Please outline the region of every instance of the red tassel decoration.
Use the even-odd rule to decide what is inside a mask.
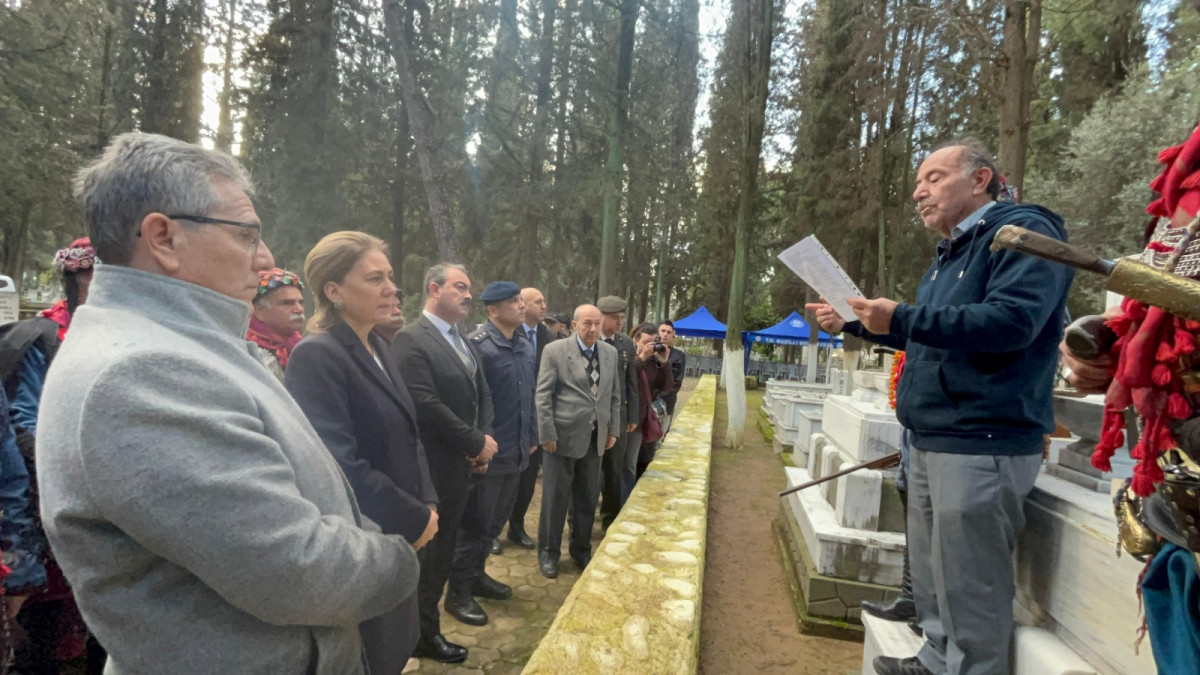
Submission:
[[[1172,373],[1170,367],[1163,363],[1156,363],[1151,372],[1151,380],[1156,387],[1165,387],[1172,381]]]
[[[1191,407],[1184,396],[1177,392],[1170,395],[1168,406],[1168,413],[1174,419],[1185,419],[1191,416],[1192,412]]]
[[[1175,347],[1174,351],[1176,359],[1190,354],[1196,350],[1197,344],[1195,335],[1189,332],[1184,328],[1177,328],[1175,332]]]
[[[1177,158],[1184,148],[1183,144],[1180,145],[1169,147],[1159,152],[1158,157],[1158,162],[1164,164],[1169,164]]]
[[[1170,344],[1163,342],[1158,345],[1155,354],[1155,360],[1160,363],[1170,362],[1170,361],[1174,360],[1175,349]]]
[[[1146,248],[1149,250],[1160,253],[1170,253],[1175,251],[1176,247],[1171,246],[1164,243],[1155,241],[1148,244]]]
[[[1135,468],[1132,483],[1132,488],[1135,494],[1144,497],[1148,496],[1154,492],[1154,487],[1157,483],[1162,481],[1164,477],[1161,469],[1156,462],[1150,461],[1139,462]]]

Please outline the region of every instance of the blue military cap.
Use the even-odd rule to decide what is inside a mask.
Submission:
[[[480,296],[480,300],[485,304],[490,304],[510,299],[520,294],[521,288],[515,283],[508,281],[495,281],[488,284],[483,290]]]

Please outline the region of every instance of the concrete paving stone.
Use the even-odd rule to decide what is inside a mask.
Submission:
[[[489,675],[519,675],[524,667],[524,663],[499,662],[485,666],[485,672]]]
[[[491,663],[499,660],[500,652],[496,649],[485,647],[481,647],[472,650],[468,658],[468,665],[473,665],[478,666],[482,664]]]
[[[461,634],[459,635],[455,635],[451,641],[468,648],[472,648],[478,646],[478,637],[474,635],[469,635]]]

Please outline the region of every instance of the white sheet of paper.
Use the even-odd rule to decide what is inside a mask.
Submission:
[[[810,235],[778,255],[779,259],[830,304],[840,317],[848,321],[857,320],[846,300],[852,297],[858,297],[863,295],[856,285],[817,239],[815,235]]]

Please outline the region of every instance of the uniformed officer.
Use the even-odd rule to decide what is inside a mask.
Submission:
[[[603,315],[600,330],[602,340],[615,347],[618,353],[618,378],[621,385],[621,418],[616,428],[620,431],[616,444],[604,454],[602,462],[601,511],[602,526],[605,530],[616,518],[636,479],[636,462],[629,462],[628,452],[638,453],[640,447],[629,447],[630,434],[639,424],[639,395],[637,370],[634,361],[638,351],[632,339],[622,332],[625,326],[627,303],[625,299],[615,296],[606,296],[598,299],[597,306]]]
[[[493,433],[498,449],[484,473],[473,474],[465,515],[457,536],[450,578],[450,590],[465,598],[481,597],[504,600],[511,596],[511,587],[488,576],[484,568],[493,541],[500,533],[511,512],[516,498],[521,471],[527,466],[530,453],[536,446],[535,432],[536,416],[534,406],[533,345],[519,328],[524,319],[524,303],[517,283],[497,281],[487,285],[480,296],[488,315],[488,321],[468,338],[476,349],[492,398],[494,412]]]

